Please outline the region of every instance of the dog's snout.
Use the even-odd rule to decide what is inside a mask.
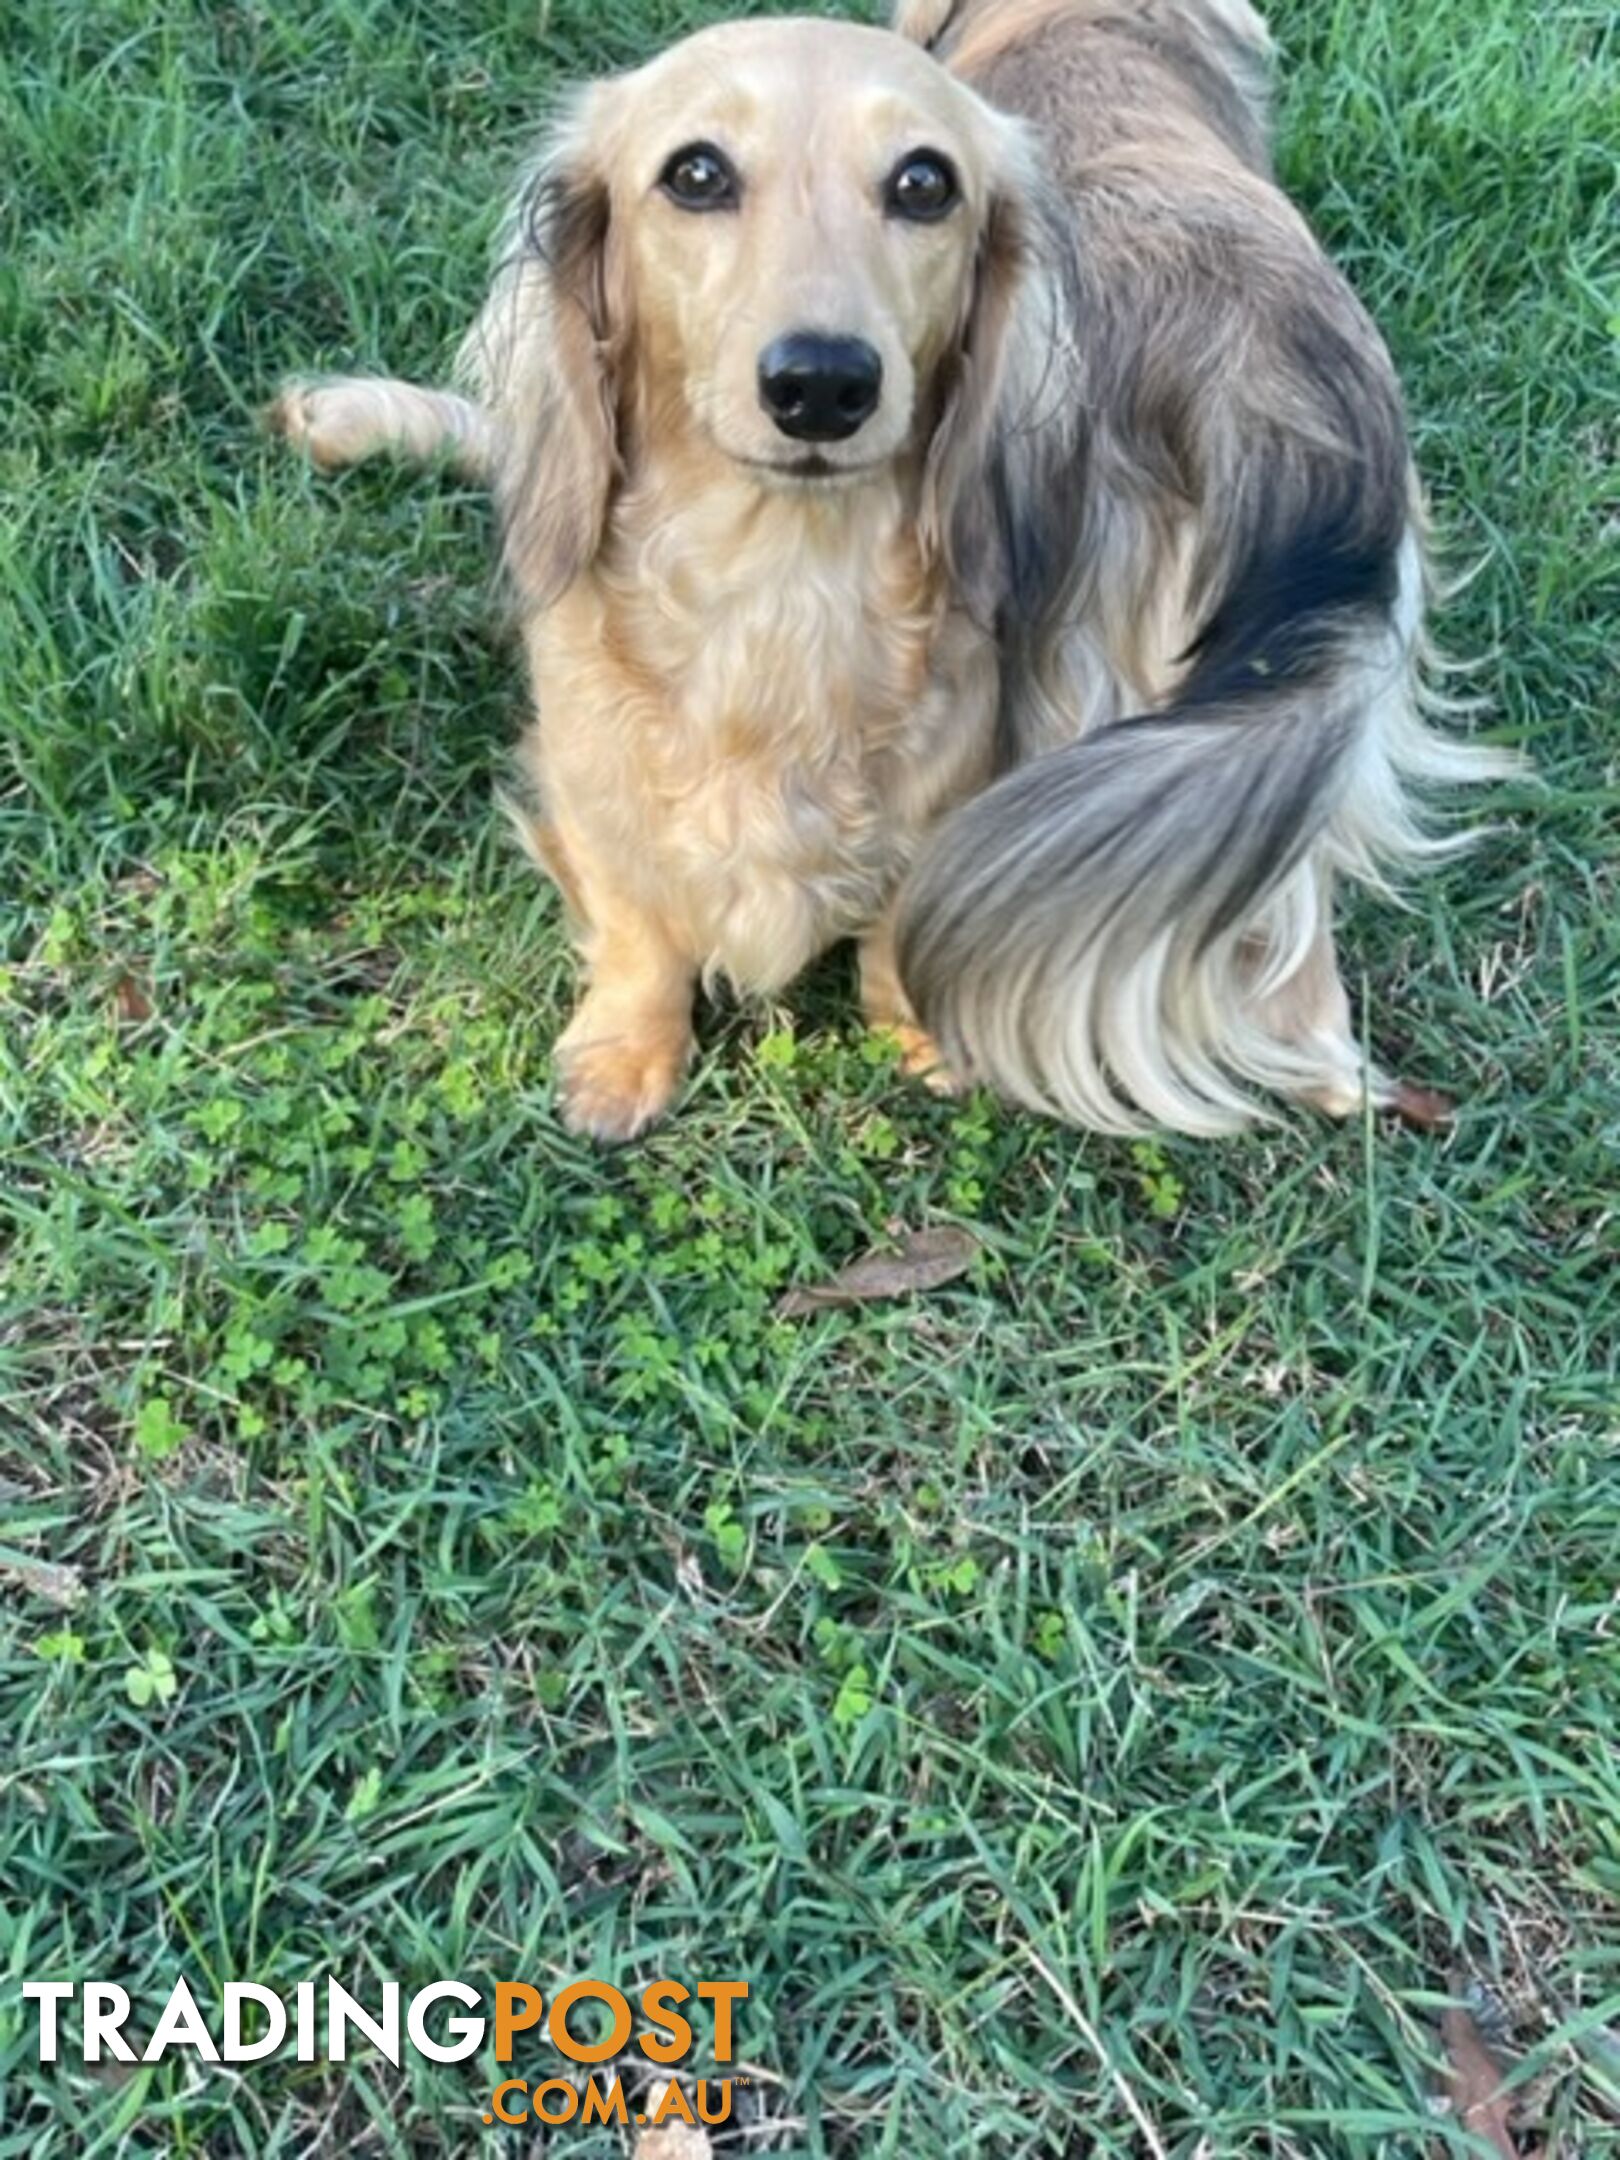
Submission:
[[[762,354],[759,365],[760,401],[780,431],[793,440],[831,443],[852,437],[879,407],[883,381],[883,362],[877,350],[862,339],[796,333],[776,340]]]

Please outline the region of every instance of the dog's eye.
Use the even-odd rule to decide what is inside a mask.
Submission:
[[[679,207],[693,212],[735,208],[740,196],[740,182],[733,166],[723,153],[711,144],[697,143],[675,152],[663,168],[659,185],[667,197]]]
[[[933,222],[945,217],[959,200],[959,186],[954,169],[944,155],[930,150],[915,151],[902,160],[890,177],[885,190],[885,206],[891,215],[913,222]]]

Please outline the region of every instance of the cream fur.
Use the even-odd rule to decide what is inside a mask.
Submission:
[[[1265,30],[1247,0],[1159,0],[1157,57],[1108,29],[1133,0],[900,0],[896,36],[824,22],[746,22],[699,34],[638,73],[590,90],[556,132],[515,212],[502,269],[460,360],[465,395],[366,379],[292,388],[276,421],[324,466],[387,450],[449,459],[495,485],[538,714],[522,744],[521,836],[567,897],[588,979],[558,1055],[566,1116],[598,1139],[627,1139],[669,1106],[690,1051],[692,997],[701,979],[775,992],[837,938],[860,937],[868,1017],[900,1032],[909,1067],[941,1073],[904,981],[962,1069],[1041,1109],[1108,1129],[1223,1130],[1255,1113],[1257,1087],[1347,1111],[1393,1085],[1364,1069],[1332,949],[1333,890],[1426,850],[1410,790],[1495,769],[1426,726],[1420,682],[1423,557],[1392,378],[1376,336],[1265,175]],[[883,359],[884,400],[859,433],[803,472],[756,395],[757,356],[773,338],[801,329],[864,338]],[[1266,613],[1268,526],[1311,547],[1336,517],[1351,553],[1388,531],[1393,599],[1334,603],[1281,684],[1266,678],[1268,643],[1298,630]],[[963,202],[936,226],[905,226],[881,210],[883,176],[919,144],[951,159]],[[685,142],[720,144],[742,177],[734,207],[692,215],[660,193],[663,162]],[[1215,692],[1199,648],[1248,610],[1255,623],[1255,685]],[[1232,821],[1235,865],[1159,909],[1216,819]],[[1248,795],[1297,802],[1301,832],[1240,838]],[[1160,763],[1144,755],[1159,738],[1117,725],[1146,712],[1170,722]],[[1364,465],[1365,501],[1338,498]]]

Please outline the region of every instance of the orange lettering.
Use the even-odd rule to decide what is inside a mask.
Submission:
[[[550,2080],[536,2089],[533,2103],[534,2119],[549,2126],[562,2126],[572,2122],[579,2109],[580,2099],[576,2088],[562,2080]],[[560,2095],[561,2112],[549,2112],[546,2104],[547,2095]]]
[[[583,2124],[615,2122],[622,2126],[628,2124],[628,2110],[623,2088],[623,2080],[621,2076],[615,2080],[611,2088],[604,2088],[598,2081],[592,2081],[586,2086],[580,2119]]]
[[[497,2061],[505,2065],[511,2061],[513,2036],[517,2033],[530,2030],[540,2022],[545,2003],[540,1991],[526,1983],[499,1983],[495,1991],[495,2052]]]
[[[709,2085],[707,2080],[700,2080],[697,2087],[697,2108],[700,2119],[706,2124],[714,2125],[727,2123],[730,2119],[732,2107],[732,2082],[729,2078],[720,2084],[718,2106],[711,2110],[709,2103]]]
[[[624,2048],[632,2032],[634,2020],[629,2004],[618,1990],[599,1982],[588,1980],[575,1983],[561,1991],[553,2001],[548,2028],[552,2043],[573,2062],[589,2064],[605,2062]],[[613,2018],[613,2029],[607,2038],[593,2046],[575,2039],[568,2029],[567,2017],[574,2004],[584,2000],[600,2001],[608,2007]]]
[[[691,2000],[690,1991],[679,1983],[667,1980],[650,1984],[641,1995],[641,2006],[644,2016],[669,2038],[657,2039],[652,2032],[642,2032],[638,2042],[642,2053],[650,2060],[667,2065],[682,2062],[692,2048],[693,2034],[690,2022],[670,2006]]]
[[[729,2064],[733,2054],[733,2007],[739,2001],[746,2000],[749,1994],[749,1982],[700,1982],[697,1992],[700,1999],[713,2002],[715,2006],[715,2028],[714,2051],[717,2061]]]
[[[528,2123],[529,2118],[527,2106],[519,2113],[508,2113],[505,2103],[506,2096],[515,2093],[522,2095],[526,2103],[529,2090],[527,2083],[519,2080],[509,2080],[502,2083],[495,2091],[491,2104],[494,2116],[507,2125],[518,2126]]]

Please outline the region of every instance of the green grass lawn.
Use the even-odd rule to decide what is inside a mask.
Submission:
[[[744,2150],[870,2156],[1390,2155],[1477,2149],[1427,2116],[1438,2008],[1454,1975],[1488,1993],[1539,2143],[1564,2160],[1620,2153],[1620,1297],[1616,644],[1620,644],[1620,50],[1607,0],[1285,0],[1285,171],[1394,342],[1453,560],[1482,566],[1443,631],[1542,778],[1496,795],[1494,836],[1400,911],[1360,908],[1346,946],[1378,1053],[1463,1101],[1450,1136],[1291,1121],[1246,1142],[1128,1147],[902,1086],[861,1037],[842,960],[773,1009],[716,1011],[683,1113],[644,1147],[604,1160],[564,1136],[551,1113],[549,1051],[571,988],[558,908],[500,835],[490,792],[523,710],[476,497],[383,471],[319,482],[260,438],[255,408],[294,366],[438,371],[475,304],[501,191],[557,80],[631,60],[719,9],[672,0],[533,0],[6,0],[0,39],[0,2155],[482,2153],[493,2066],[40,2069],[21,1978],[122,1978],[149,2014],[175,1977],[251,1980],[746,1977]],[[864,1250],[890,1225],[969,1225],[985,1248],[970,1280],[915,1304],[781,1321],[779,1295]],[[545,2148],[591,2160],[622,2148],[599,2130]]]

